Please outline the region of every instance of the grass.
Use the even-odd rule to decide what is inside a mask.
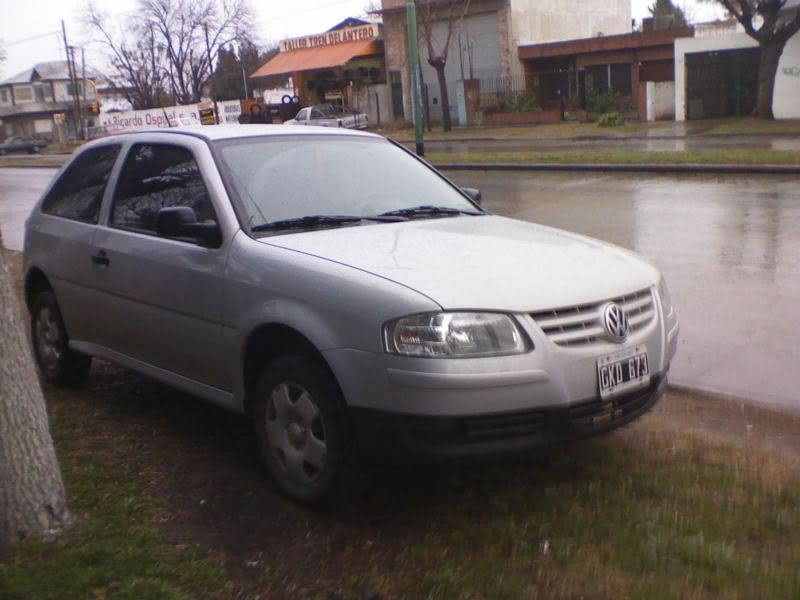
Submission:
[[[513,152],[476,152],[454,153],[428,152],[425,158],[432,163],[485,164],[505,163],[510,164],[538,163],[557,164],[644,164],[667,165],[699,164],[706,165],[800,165],[800,152],[763,149],[726,149],[709,151],[656,152],[615,150],[603,151],[535,151]]]
[[[144,496],[134,470],[113,468],[98,457],[98,449],[108,453],[109,448],[100,448],[103,434],[93,428],[90,420],[79,426],[81,418],[76,415],[70,418],[53,420],[52,429],[59,454],[75,525],[54,543],[28,541],[21,543],[9,561],[0,562],[0,596],[5,600],[102,600],[106,598],[138,600],[143,598],[171,600],[210,596],[222,587],[224,580],[221,568],[211,561],[204,552],[195,548],[171,545],[154,521],[160,500]]]
[[[554,454],[552,463],[519,477],[519,469],[480,470],[471,484],[453,480],[447,483],[468,493],[452,497],[452,511],[432,524],[424,540],[403,552],[397,597],[422,598],[524,598],[528,597],[601,598],[753,597],[772,598],[800,598],[800,480],[791,470],[748,450],[737,450],[663,426],[651,426]]]

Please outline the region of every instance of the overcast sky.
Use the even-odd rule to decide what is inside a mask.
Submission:
[[[61,18],[66,22],[68,37],[71,45],[87,47],[87,65],[98,60],[95,48],[90,42],[91,38],[83,28],[78,17],[87,0],[0,0],[0,35],[7,57],[0,73],[0,80],[15,74],[38,62],[64,59],[64,46],[60,36]],[[293,0],[289,2],[254,0],[252,4],[256,13],[256,21],[253,28],[262,43],[324,31],[345,18],[362,13],[369,0]],[[710,21],[720,14],[719,9],[713,4],[702,3],[697,0],[678,0],[693,21]],[[135,8],[136,0],[95,0],[98,5],[120,17]],[[654,0],[632,0],[633,18],[640,19],[647,14],[647,7]]]

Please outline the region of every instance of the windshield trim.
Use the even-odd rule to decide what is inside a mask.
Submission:
[[[230,169],[222,153],[222,149],[228,146],[243,145],[251,142],[255,139],[263,140],[267,142],[272,139],[284,141],[288,138],[300,141],[306,140],[310,142],[314,140],[343,139],[374,142],[379,141],[387,142],[408,154],[434,173],[462,196],[479,213],[486,215],[491,214],[475,202],[456,184],[429,163],[392,138],[376,135],[367,136],[353,132],[349,134],[337,130],[337,134],[313,133],[299,133],[291,132],[267,135],[257,134],[240,137],[214,140],[208,140],[208,145],[218,171],[242,230],[251,239],[257,240],[264,237],[264,231],[256,232],[252,231],[245,202],[241,197]],[[271,235],[281,235],[285,232],[270,232]],[[290,229],[285,233],[291,233]]]

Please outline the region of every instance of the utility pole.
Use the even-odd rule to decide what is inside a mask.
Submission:
[[[87,96],[86,87],[87,89],[86,80],[85,57],[85,51],[84,47],[81,47],[82,71],[82,82],[83,110],[86,111],[86,104]],[[84,139],[88,139],[88,116],[84,118],[82,116],[82,130]]]
[[[244,65],[242,63],[242,73],[244,88],[244,93],[245,99],[249,98],[248,93],[247,79],[246,78]]]
[[[415,129],[416,150],[417,156],[424,157],[423,125],[422,110],[418,74],[418,69],[419,63],[417,29],[416,8],[414,0],[407,0],[407,14],[409,58],[412,86],[413,108],[413,113]]]
[[[217,105],[217,101],[215,79],[211,55],[208,31],[208,27],[206,23],[204,23],[204,27],[208,64],[209,62],[209,81],[211,85],[211,93],[214,107],[215,123],[219,125],[219,117]]]
[[[68,45],[65,24],[62,19],[62,32],[64,40],[64,44],[70,79],[72,84],[75,127],[76,127],[76,135],[78,135],[78,129],[80,118],[80,101],[77,88],[77,79],[74,66],[74,62],[71,58],[70,46]]]

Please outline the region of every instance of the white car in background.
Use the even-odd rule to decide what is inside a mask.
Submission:
[[[286,125],[305,125],[365,130],[368,126],[368,116],[364,113],[342,111],[330,104],[321,104],[316,106],[302,108],[294,118],[284,123]]]

